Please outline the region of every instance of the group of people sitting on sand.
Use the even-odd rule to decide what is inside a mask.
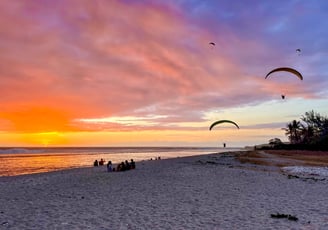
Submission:
[[[132,158],[130,162],[129,163],[126,159],[124,163],[122,160],[122,162],[118,164],[116,168],[114,167],[113,166],[111,161],[108,161],[107,166],[107,170],[108,172],[117,171],[124,171],[132,169],[135,169],[136,167],[135,163],[133,159]],[[99,160],[101,161],[96,160],[94,161],[94,165],[95,167],[104,165],[105,161],[104,159]]]
[[[114,167],[113,170],[113,171],[124,171],[132,169],[135,169],[136,167],[135,162],[133,160],[132,158],[130,162],[129,163],[126,159],[124,163],[123,161],[117,165],[116,170],[115,169]]]
[[[105,161],[104,159],[99,160],[101,161],[95,160],[94,162],[94,166],[97,166],[95,167],[100,166],[104,165]]]

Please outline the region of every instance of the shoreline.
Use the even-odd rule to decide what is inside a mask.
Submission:
[[[105,159],[107,163],[110,159],[114,165],[123,161],[132,159],[137,162],[137,161],[148,160],[152,158],[154,159],[160,156],[162,159],[167,158],[174,158],[180,156],[185,156],[207,154],[210,152],[216,152],[211,148],[168,148],[164,148],[158,147],[156,148],[115,148],[115,150],[112,148],[102,149],[104,150],[98,153],[98,149],[88,148],[88,151],[82,151],[79,149],[71,149],[67,151],[58,152],[58,149],[52,152],[48,148],[41,151],[35,152],[16,153],[8,154],[0,154],[0,159],[2,166],[0,169],[0,177],[5,176],[12,176],[26,174],[30,174],[61,170],[73,168],[88,167],[93,166],[95,160]],[[222,152],[222,150],[216,150],[217,151]]]
[[[136,169],[123,172],[106,173],[106,167],[93,167],[0,178],[0,202],[4,205],[0,207],[0,223],[2,228],[33,229],[188,229],[252,229],[275,228],[279,229],[294,228],[324,229],[328,227],[328,199],[325,193],[328,180],[319,181],[291,179],[281,173],[265,166],[244,164],[234,158],[242,152],[227,152],[203,155],[137,162]],[[270,214],[285,213],[297,217],[297,221],[272,218]]]

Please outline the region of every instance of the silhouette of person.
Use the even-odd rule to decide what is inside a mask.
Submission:
[[[112,162],[110,161],[108,161],[107,166],[107,172],[111,172],[112,170]]]
[[[131,168],[131,166],[127,160],[125,162],[126,170],[132,169]]]
[[[134,161],[132,160],[134,159],[131,159],[130,164],[131,169],[135,169],[136,166]]]

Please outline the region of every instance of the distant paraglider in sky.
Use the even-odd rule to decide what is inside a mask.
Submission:
[[[209,45],[214,46],[215,46],[215,43],[213,42],[209,42]]]
[[[273,73],[282,71],[289,72],[293,74],[299,78],[301,80],[303,80],[303,78],[302,74],[298,71],[292,68],[286,67],[281,67],[274,69],[269,72],[266,76],[265,78],[266,80],[269,76],[270,75]]]
[[[299,56],[301,53],[301,49],[297,48],[299,49],[296,49],[296,52]]]
[[[209,130],[212,130],[212,128],[219,124],[224,123],[230,123],[234,125],[239,129],[239,126],[234,122],[230,120],[219,120],[211,124],[211,127],[210,125]]]

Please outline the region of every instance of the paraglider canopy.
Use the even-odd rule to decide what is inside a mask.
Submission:
[[[234,122],[230,120],[219,120],[211,124],[211,127],[210,125],[209,130],[212,130],[212,128],[219,124],[224,123],[230,123],[234,125],[239,129],[239,126]]]
[[[275,69],[274,69],[269,72],[266,76],[265,79],[267,79],[268,78],[270,74],[277,72],[283,71],[292,73],[293,74],[299,78],[301,80],[303,80],[303,77],[301,73],[294,69],[289,67],[280,67]]]
[[[296,53],[297,53],[299,57],[301,53],[301,49],[297,48],[299,49],[296,49]]]
[[[211,45],[215,46],[215,43],[213,42],[209,42],[209,45]]]

